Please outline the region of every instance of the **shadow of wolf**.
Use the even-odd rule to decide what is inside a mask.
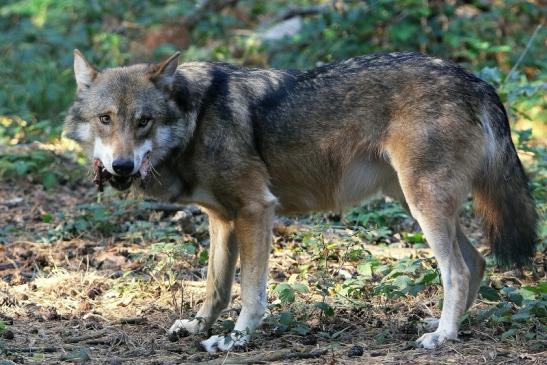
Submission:
[[[305,72],[255,69],[222,63],[194,62],[178,65],[178,53],[161,63],[97,70],[76,49],[74,65],[78,93],[65,121],[65,135],[77,141],[92,159],[100,188],[105,181],[120,190],[132,188],[158,200],[198,204],[209,214],[211,243],[205,301],[194,319],[176,321],[169,331],[173,333],[184,330],[195,333],[209,329],[229,302],[236,261],[240,258],[242,310],[230,336],[213,336],[201,343],[208,352],[227,351],[246,344],[264,315],[267,304],[268,259],[272,240],[273,215],[337,209],[358,203],[378,191],[401,201],[418,221],[439,264],[444,290],[444,303],[440,320],[429,323],[432,331],[420,337],[417,344],[430,349],[457,338],[459,318],[474,301],[486,266],[483,258],[465,236],[458,221],[458,212],[468,193],[473,193],[476,209],[484,219],[487,238],[500,265],[525,265],[534,254],[537,216],[523,169],[512,142],[506,112],[493,87],[451,62],[415,53],[374,54],[337,62]]]

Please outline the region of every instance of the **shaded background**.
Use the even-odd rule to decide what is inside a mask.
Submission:
[[[57,138],[64,111],[73,99],[72,50],[77,47],[100,68],[142,61],[158,60],[177,50],[182,50],[184,60],[216,60],[267,67],[307,69],[322,63],[377,51],[419,51],[453,60],[477,72],[498,87],[511,108],[523,111],[543,132],[546,118],[539,115],[540,95],[536,91],[544,86],[546,57],[545,28],[540,30],[510,79],[524,88],[503,88],[502,84],[509,71],[517,62],[537,26],[545,19],[546,9],[537,1],[498,1],[494,0],[460,1],[413,0],[395,1],[242,1],[232,0],[174,1],[24,0],[3,2],[0,9],[0,116],[16,117],[12,124],[3,118],[0,139],[6,142],[18,132],[17,140]],[[523,94],[527,100],[507,100]],[[31,124],[24,132],[17,128],[22,124]]]

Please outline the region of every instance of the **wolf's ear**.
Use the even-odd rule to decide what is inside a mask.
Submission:
[[[77,84],[77,91],[87,88],[96,77],[98,73],[95,67],[90,64],[79,50],[75,48],[74,53],[74,68],[75,76]]]
[[[180,52],[176,52],[166,60],[160,63],[155,65],[151,71],[151,79],[154,81],[159,81],[163,84],[169,85],[173,82],[173,77],[177,69],[179,60]]]

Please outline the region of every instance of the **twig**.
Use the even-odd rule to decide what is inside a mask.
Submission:
[[[192,206],[174,203],[150,202],[145,202],[139,206],[144,209],[148,209],[160,211],[171,212],[183,211],[191,215],[195,214],[195,213],[199,212],[199,208]]]
[[[98,338],[104,336],[106,333],[106,331],[102,331],[98,332],[86,335],[71,337],[70,337],[63,339],[64,343],[75,343]]]
[[[2,263],[0,265],[0,270],[15,269],[19,268],[17,267],[23,264],[24,263],[20,262],[12,261],[14,262]]]
[[[225,357],[224,358],[224,359],[221,365],[225,365],[227,360],[230,353],[231,352],[227,352]]]
[[[289,350],[280,352],[262,354],[245,357],[241,356],[235,356],[231,358],[221,358],[206,362],[204,364],[214,365],[229,364],[251,364],[281,361],[291,361],[305,359],[319,358],[329,351],[325,349],[320,349],[318,350],[314,350],[310,352],[290,352]]]
[[[514,72],[520,65],[532,44],[537,34],[542,27],[544,25],[540,23],[535,29],[528,42],[525,48],[519,57],[517,61],[514,66],[513,66],[503,82],[505,84],[510,78]]]
[[[143,317],[130,317],[126,318],[122,318],[116,321],[115,324],[143,324],[147,322],[147,319]]]
[[[61,351],[64,349],[60,347],[26,347],[24,348],[6,348],[4,351],[7,353],[51,353]]]
[[[109,347],[112,343],[113,342],[109,339],[90,339],[92,340],[85,341],[84,344],[87,345],[93,346],[94,345],[109,345]]]
[[[0,205],[3,205],[9,207],[13,207],[18,205],[24,201],[23,198],[18,197],[16,198],[11,199],[7,200],[4,200],[0,201]]]

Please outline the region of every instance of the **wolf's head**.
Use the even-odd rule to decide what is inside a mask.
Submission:
[[[140,64],[127,67],[112,68],[99,71],[89,63],[79,51],[74,50],[74,69],[77,86],[77,97],[69,111],[64,123],[64,135],[78,142],[83,148],[92,160],[95,166],[101,168],[110,178],[111,185],[120,190],[128,189],[134,179],[145,179],[150,170],[164,159],[173,148],[184,147],[193,131],[195,123],[186,111],[181,108],[180,101],[185,88],[180,85],[181,79],[177,76],[178,52],[165,61],[157,64]]]

